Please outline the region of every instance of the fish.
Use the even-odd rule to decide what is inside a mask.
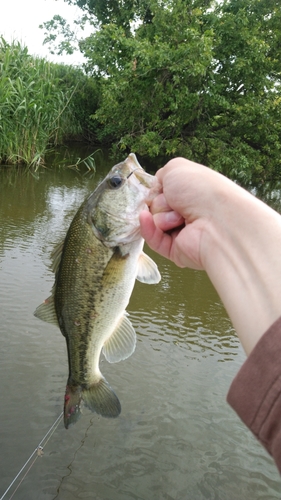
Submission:
[[[121,411],[121,404],[116,394],[100,371],[99,365],[101,352],[109,363],[115,363],[126,359],[133,354],[136,346],[136,333],[126,311],[136,280],[149,284],[157,284],[161,278],[157,265],[143,250],[144,241],[140,233],[139,214],[143,209],[148,209],[147,202],[150,190],[153,185],[155,177],[147,173],[140,165],[133,152],[124,161],[115,165],[101,182],[82,204],[75,215],[66,234],[64,241],[57,246],[52,253],[52,269],[55,274],[55,279],[51,294],[43,303],[38,306],[34,314],[37,318],[58,326],[66,341],[69,371],[64,400],[64,424],[66,429],[80,418],[82,404],[103,417],[114,418],[118,417]]]

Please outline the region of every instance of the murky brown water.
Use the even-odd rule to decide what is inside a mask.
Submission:
[[[281,483],[277,469],[270,458],[224,401],[232,379],[245,357],[218,297],[204,273],[181,269],[145,249],[157,262],[162,274],[162,282],[154,287],[136,283],[128,310],[138,336],[137,349],[131,358],[113,366],[102,360],[102,371],[118,395],[122,406],[121,416],[114,420],[103,419],[85,410],[79,422],[66,431],[61,421],[44,445],[44,455],[39,457],[35,454],[5,497],[17,500],[53,499],[66,500],[88,499],[99,500],[192,500],[211,499],[227,500],[280,499]],[[83,176],[72,170],[42,170],[38,179],[9,168],[0,168],[0,394],[1,398],[0,423],[0,497],[5,491],[61,413],[67,375],[67,360],[65,340],[56,328],[40,321],[33,316],[36,306],[48,296],[54,278],[48,267],[50,251],[66,230],[79,204],[111,167],[112,161],[103,166],[99,165],[96,177]]]

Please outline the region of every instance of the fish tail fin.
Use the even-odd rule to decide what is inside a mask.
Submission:
[[[64,424],[66,429],[68,429],[69,425],[74,424],[78,421],[81,415],[81,409],[80,411],[82,397],[81,392],[81,386],[75,386],[67,385],[64,400]]]
[[[83,389],[82,393],[82,397],[86,406],[91,410],[99,414],[104,417],[110,418],[114,418],[118,417],[121,411],[121,406],[120,402],[118,398],[108,383],[103,377],[98,382],[94,384],[87,388]]]

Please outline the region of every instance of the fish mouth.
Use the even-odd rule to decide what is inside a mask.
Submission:
[[[154,176],[152,176],[146,172],[142,169],[137,169],[133,171],[133,172],[138,181],[145,187],[149,189],[151,189],[154,183]]]
[[[145,187],[149,189],[153,186],[154,176],[151,175],[146,172],[139,163],[134,153],[130,153],[126,159],[124,163],[126,163],[129,168],[133,170],[128,174],[127,179],[129,179],[134,173],[134,175],[140,183],[141,184]]]
[[[143,169],[139,163],[135,154],[134,153],[130,153],[126,159],[125,159],[124,163],[130,168],[134,171],[135,169],[139,169],[143,170]]]
[[[159,195],[163,191],[159,181],[158,181],[157,177],[151,175],[147,173],[142,169],[137,169],[130,173],[128,177],[134,174],[135,179],[138,181],[139,188],[141,186],[144,195],[143,204],[144,204],[143,209],[148,208],[151,204],[154,198]]]

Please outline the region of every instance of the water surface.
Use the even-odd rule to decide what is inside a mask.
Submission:
[[[136,284],[128,309],[138,337],[136,352],[128,360],[112,365],[103,360],[101,369],[121,401],[122,413],[117,420],[104,419],[85,409],[79,422],[66,431],[61,421],[44,447],[44,455],[30,462],[24,473],[30,468],[22,482],[17,481],[6,496],[17,500],[53,499],[134,500],[190,500],[280,499],[281,485],[278,472],[271,459],[227,404],[225,398],[231,382],[245,358],[234,331],[215,290],[203,272],[180,269],[146,249],[158,265],[163,278],[159,285]],[[35,318],[32,311],[49,295],[53,282],[53,275],[49,268],[51,250],[64,234],[79,204],[111,167],[113,162],[101,161],[95,176],[84,176],[73,170],[42,169],[37,177],[9,168],[0,169],[0,378],[1,412],[0,497],[61,413],[67,375],[67,359],[65,341],[58,329]]]

